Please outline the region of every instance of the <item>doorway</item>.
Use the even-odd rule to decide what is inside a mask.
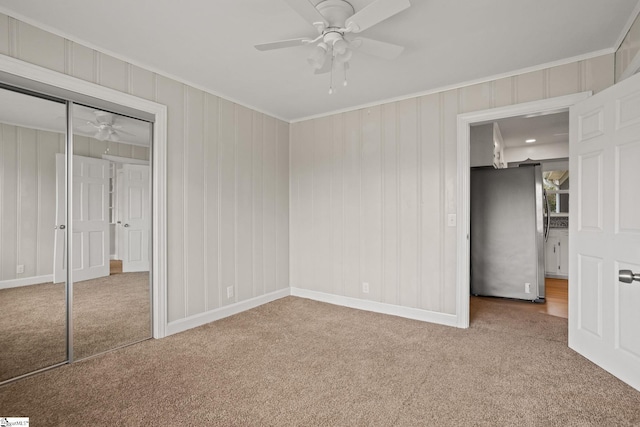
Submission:
[[[503,119],[531,115],[542,115],[567,111],[570,106],[588,97],[589,92],[533,102],[498,108],[458,115],[458,163],[457,167],[458,183],[457,215],[459,226],[457,230],[457,299],[458,327],[469,328],[470,314],[470,239],[470,169],[471,165],[470,144],[470,129],[472,125],[484,124]]]
[[[556,112],[549,111],[495,120],[488,123],[472,124],[470,133],[471,197],[471,287],[472,299],[494,296],[494,302],[525,310],[568,318],[568,210],[570,190],[569,155],[569,111]],[[522,182],[522,174],[529,178],[533,171],[535,186]],[[532,305],[525,302],[533,300],[538,303]]]

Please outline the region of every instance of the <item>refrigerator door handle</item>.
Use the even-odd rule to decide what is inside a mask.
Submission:
[[[548,197],[546,189],[543,189],[543,197],[545,204],[546,221],[544,225],[545,225],[544,230],[544,240],[545,242],[549,239],[548,238],[550,227],[550,206]]]

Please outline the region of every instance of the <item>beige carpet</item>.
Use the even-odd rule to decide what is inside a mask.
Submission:
[[[58,363],[66,360],[66,324],[64,284],[48,283],[0,290],[0,381]],[[121,345],[147,338],[151,335],[150,314],[149,273],[126,273],[76,283],[74,303],[74,350],[76,359],[102,352]]]
[[[394,426],[436,425],[441,426],[609,426],[640,425],[640,394],[567,348],[565,340],[566,320],[538,313],[510,311],[503,313],[491,312],[491,302],[474,301],[472,328],[463,330],[340,307],[293,297],[288,297],[235,316],[160,340],[150,340],[0,387],[0,415],[5,416],[29,416],[34,425],[105,426],[110,425],[271,426],[294,425],[352,426],[357,425]]]

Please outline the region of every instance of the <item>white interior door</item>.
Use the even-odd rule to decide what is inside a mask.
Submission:
[[[121,199],[123,204],[121,224],[123,243],[123,272],[149,271],[150,237],[150,202],[149,198],[150,172],[149,166],[124,164],[122,168],[122,189],[124,195]]]
[[[569,346],[640,391],[640,282],[622,283],[619,279],[619,270],[628,269],[640,274],[640,75],[636,75],[572,107],[570,112],[571,120],[570,168],[572,175],[572,195],[570,211],[569,256]]]
[[[66,252],[64,235],[65,236],[66,221],[65,174],[65,154],[56,153],[56,206],[55,223],[54,246],[54,258],[53,279],[54,283],[60,283],[66,281],[66,269],[65,256]]]
[[[109,217],[108,212],[109,162],[104,160],[74,155],[73,160],[73,201],[72,224],[73,253],[72,258],[73,273],[72,278],[74,282],[92,279],[110,275],[109,252]]]
[[[123,185],[124,181],[123,170],[121,169],[121,165],[116,164],[116,180],[114,200],[115,202],[115,223],[116,221],[115,235],[116,259],[121,260],[123,259],[124,247],[123,249],[124,241],[124,229],[122,220],[124,216],[124,194],[125,194]]]

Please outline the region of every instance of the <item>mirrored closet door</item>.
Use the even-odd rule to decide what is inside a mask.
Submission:
[[[0,87],[0,314],[0,384],[45,369],[91,356],[150,338],[152,334],[151,285],[151,177],[152,123],[112,112],[22,90]],[[74,129],[69,138],[67,129]]]
[[[65,279],[54,281],[55,259],[63,269],[66,262],[64,255],[66,219],[65,175],[56,175],[56,159],[61,156],[63,171],[66,148],[66,103],[0,88],[0,338],[0,382],[62,363],[67,362],[67,304]]]
[[[150,278],[151,228],[150,175],[151,123],[90,107],[74,104],[73,109],[73,222],[72,244],[73,282],[73,359],[83,358],[151,337]]]

